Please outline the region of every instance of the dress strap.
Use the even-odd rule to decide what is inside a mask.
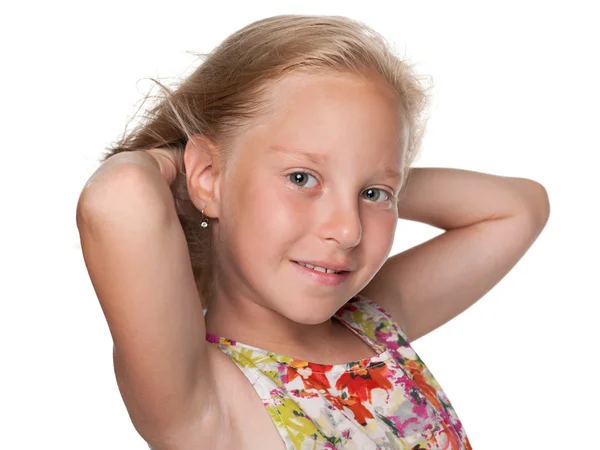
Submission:
[[[362,295],[356,295],[345,304],[335,315],[361,331],[371,339],[389,349],[396,350],[400,347],[410,347],[410,344],[405,333],[384,308],[374,301]]]

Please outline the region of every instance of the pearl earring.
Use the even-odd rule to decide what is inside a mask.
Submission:
[[[204,216],[204,208],[201,212],[202,216],[203,217],[201,222],[200,225],[202,228],[206,228],[209,226],[209,222],[208,218]]]

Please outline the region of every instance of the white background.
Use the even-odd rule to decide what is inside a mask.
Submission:
[[[542,235],[512,271],[476,305],[452,321],[413,344],[444,388],[465,426],[475,449],[600,449],[597,432],[599,396],[595,358],[598,354],[598,222],[598,177],[600,77],[598,61],[600,34],[592,2],[360,2],[355,7],[346,2],[214,2],[188,1],[26,2],[1,7],[1,132],[0,334],[1,355],[0,388],[0,447],[8,449],[148,449],[133,428],[115,382],[112,365],[112,339],[82,261],[74,209],[82,186],[95,169],[102,150],[119,136],[136,103],[150,86],[144,77],[176,78],[197,61],[189,52],[208,52],[229,34],[257,19],[283,13],[344,15],[364,21],[392,41],[416,63],[420,73],[432,76],[435,84],[431,118],[419,166],[452,167],[537,180],[547,188],[551,203],[551,217]],[[393,254],[433,237],[441,231],[415,222],[400,222]]]

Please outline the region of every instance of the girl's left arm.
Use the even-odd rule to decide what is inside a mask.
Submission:
[[[467,309],[494,287],[515,265],[527,251],[542,231],[549,217],[550,207],[546,189],[540,184],[529,179],[498,176],[459,169],[437,168],[412,168],[398,202],[398,218],[422,222],[446,231],[434,238],[389,258],[376,275],[361,293],[384,307],[412,341],[437,328]]]

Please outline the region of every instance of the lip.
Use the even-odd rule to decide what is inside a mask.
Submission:
[[[321,267],[332,270],[337,271],[351,272],[353,270],[349,268],[350,267],[340,265],[336,265],[330,264],[326,262],[320,261],[307,261],[303,260],[302,263],[311,265]],[[293,261],[296,262],[298,261]]]
[[[299,270],[301,274],[309,276],[313,281],[323,285],[332,286],[337,286],[341,284],[349,277],[350,273],[349,271],[345,271],[341,273],[325,273],[313,270],[303,266],[299,264],[295,261],[291,261],[292,265],[298,270]],[[344,270],[342,269],[336,269],[339,270]]]

